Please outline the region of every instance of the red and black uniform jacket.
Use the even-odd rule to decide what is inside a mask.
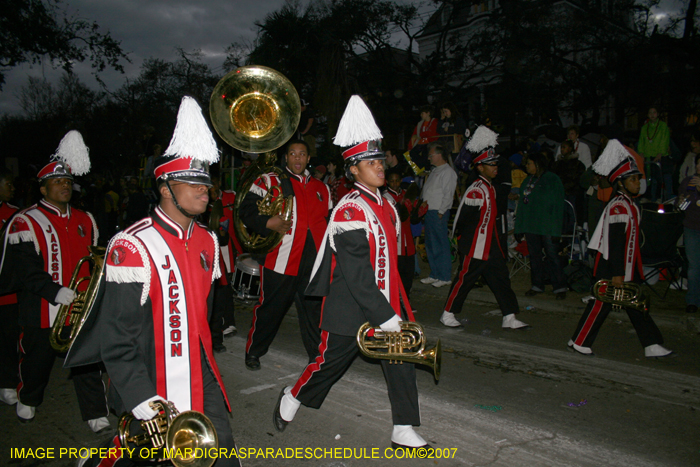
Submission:
[[[497,252],[506,257],[500,245],[497,230],[497,210],[495,189],[491,182],[480,176],[468,187],[461,201],[454,222],[456,229],[460,234],[458,244],[460,254],[473,258],[486,261],[493,252]]]
[[[401,224],[401,234],[399,240],[399,245],[398,254],[401,256],[410,256],[415,255],[415,243],[414,243],[411,230],[410,217],[412,210],[416,208],[415,205],[405,198],[406,190],[401,189],[399,193],[395,192],[388,186],[384,196],[393,201],[400,218]]]
[[[266,228],[266,223],[271,217],[259,214],[257,204],[267,193],[269,187],[280,186],[284,196],[294,195],[294,202],[292,212],[292,228],[288,231],[279,245],[265,256],[264,266],[280,274],[297,276],[301,258],[308,232],[312,234],[317,252],[320,246],[327,224],[327,219],[332,205],[329,186],[311,176],[308,170],[301,176],[293,174],[286,168],[281,176],[271,173],[262,175],[252,186],[242,203],[240,211],[241,218],[246,227],[254,232],[267,237],[272,231]]]
[[[209,322],[213,301],[212,283],[221,275],[218,243],[215,234],[193,221],[186,232],[158,207],[152,214],[111,239],[105,258],[105,268],[98,306],[94,306],[85,325],[66,358],[67,366],[75,366],[103,360],[110,378],[110,403],[116,412],[130,411],[140,403],[156,395],[173,402],[179,411],[192,410],[203,412],[203,363],[211,368],[228,406],[228,401],[218,367],[213,355]]]
[[[18,288],[18,299],[20,306],[19,325],[46,328],[51,327],[60,306],[54,302],[59,290],[64,286],[68,286],[74,270],[81,258],[89,254],[88,246],[97,245],[98,231],[92,214],[68,206],[66,214],[61,214],[60,210],[46,201],[42,199],[39,203],[16,214],[8,228],[6,238],[6,254],[2,268],[12,268]],[[78,277],[89,276],[89,266],[85,262]]]
[[[0,220],[2,224],[0,229],[4,229],[7,222],[19,209],[19,208],[5,202],[0,202]],[[2,284],[0,290],[4,291],[9,290],[13,290],[15,287],[11,272],[7,271],[7,273],[2,275]],[[0,296],[0,306],[13,304],[17,303],[17,297],[16,293],[6,293]],[[0,241],[3,243],[2,257],[5,257],[4,244],[4,236]]]
[[[618,194],[608,203],[594,232],[591,237],[589,248],[597,251],[594,270],[594,276],[598,278],[611,279],[616,276],[624,276],[624,282],[639,280],[643,275],[641,255],[639,244],[639,225],[641,218],[640,210],[630,197],[624,194]]]
[[[368,321],[376,327],[397,315],[402,316],[402,308],[410,320],[414,321],[409,303],[399,275],[397,263],[397,249],[400,227],[397,213],[392,204],[370,189],[356,182],[356,188],[342,199],[334,210],[323,240],[322,253],[317,256],[307,294],[324,297],[321,324],[321,329],[339,335],[352,336],[356,334],[361,325]]]

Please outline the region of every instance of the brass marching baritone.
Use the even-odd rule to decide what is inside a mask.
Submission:
[[[633,308],[644,313],[649,313],[650,298],[648,294],[644,292],[639,284],[628,282],[623,282],[623,287],[619,288],[613,286],[611,281],[601,279],[593,285],[593,296],[598,300],[605,303],[611,303],[615,309],[619,310],[625,307]]]
[[[243,176],[234,207],[234,228],[242,246],[249,252],[261,254],[271,251],[282,241],[285,234],[274,232],[267,237],[249,233],[238,214],[241,204],[255,181],[261,174],[273,172],[280,176],[283,172],[274,165],[276,158],[274,151],[288,141],[298,126],[301,113],[301,103],[295,87],[284,75],[270,68],[259,66],[244,66],[230,72],[216,84],[210,100],[210,114],[213,126],[222,139],[235,148],[243,152],[259,154],[255,163],[250,166]],[[279,214],[286,220],[290,220],[293,204],[293,196],[284,198],[280,188],[267,186],[268,195],[257,205],[261,214],[273,216]]]
[[[52,347],[59,352],[67,352],[86,321],[89,312],[97,296],[98,287],[104,271],[103,267],[105,251],[105,247],[89,246],[90,254],[80,259],[73,272],[68,288],[74,290],[76,294],[75,300],[69,305],[61,305],[55,318],[49,339]],[[78,277],[81,267],[86,262],[91,263],[92,271],[90,276]],[[82,292],[78,291],[79,284],[89,279],[87,289]],[[63,337],[64,329],[68,326],[72,327],[68,338]]]
[[[400,363],[407,362],[432,367],[435,380],[439,381],[441,369],[441,362],[442,352],[441,343],[439,339],[434,347],[426,350],[426,338],[422,325],[415,322],[401,321],[401,332],[386,332],[377,327],[372,327],[368,322],[363,324],[356,335],[358,346],[362,354],[370,358],[390,360],[390,363]],[[374,335],[369,335],[372,330]]]
[[[140,426],[144,433],[135,435],[130,433],[130,425],[135,419],[132,413],[126,413],[121,416],[118,423],[118,435],[122,448],[132,444],[138,447],[150,444],[154,449],[166,449],[164,458],[168,458],[177,467],[211,467],[218,457],[205,455],[209,449],[217,449],[219,445],[216,431],[210,419],[200,412],[192,411],[179,412],[172,402],[154,401],[149,404],[159,413],[152,419],[140,421]]]

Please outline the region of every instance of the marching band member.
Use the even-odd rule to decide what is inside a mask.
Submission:
[[[131,412],[138,420],[149,420],[157,415],[150,402],[168,400],[180,411],[195,410],[210,418],[218,434],[219,446],[230,451],[235,445],[229,422],[230,407],[213,351],[208,319],[212,311],[212,283],[220,277],[219,247],[216,235],[195,221],[194,217],[205,212],[209,198],[208,188],[211,184],[208,165],[218,161],[219,153],[216,144],[195,100],[185,95],[179,109],[176,127],[169,148],[154,162],[160,200],[153,213],[112,238],[105,256],[104,295],[91,328],[82,330],[69,354],[69,365],[101,358],[110,377],[110,402],[116,413]],[[115,458],[95,459],[85,465],[113,465]],[[239,465],[238,459],[219,459],[217,466]],[[119,437],[108,440],[108,447],[120,447]],[[130,464],[130,459],[119,459],[119,465]]]
[[[640,210],[632,199],[640,190],[640,172],[633,156],[618,140],[610,140],[600,157],[593,165],[594,172],[607,177],[618,193],[608,203],[592,236],[589,248],[597,251],[594,270],[595,279],[610,279],[613,287],[620,288],[624,282],[639,282],[643,275],[639,241]],[[590,300],[568,345],[572,350],[585,355],[593,355],[591,347],[602,325],[612,308],[613,304],[595,300]],[[649,314],[630,307],[624,307],[643,347],[646,357],[661,357],[669,355],[673,352],[663,347],[663,338],[660,331]]]
[[[473,153],[472,165],[478,173],[478,177],[467,189],[461,201],[454,223],[460,233],[458,246],[461,260],[440,320],[447,327],[458,327],[462,325],[453,315],[460,312],[468,294],[478,279],[483,276],[485,282],[494,294],[503,315],[502,328],[516,329],[529,326],[514,317],[519,308],[517,299],[510,284],[506,252],[501,244],[497,229],[497,217],[496,192],[493,181],[497,175],[499,155],[495,153],[494,148],[497,143],[497,134],[483,125],[476,129],[466,148]]]
[[[288,141],[285,158],[285,167],[281,176],[274,173],[264,174],[256,180],[241,205],[239,214],[246,227],[266,237],[272,230],[285,234],[280,244],[265,255],[261,270],[261,292],[259,301],[254,310],[245,350],[245,365],[248,370],[260,370],[260,357],[266,354],[286,314],[293,302],[296,306],[302,340],[310,361],[314,358],[320,338],[319,326],[321,305],[320,300],[304,294],[327,223],[328,216],[332,205],[329,187],[312,176],[306,168],[310,158],[307,145],[303,140]],[[294,200],[291,220],[285,221],[280,215],[270,216],[259,214],[257,204],[267,193],[267,186],[280,186],[285,197],[293,195]]]
[[[19,335],[17,293],[12,292],[0,294],[0,337],[1,341],[0,348],[0,401],[13,406],[17,401],[16,389],[19,383],[18,370],[18,341]],[[0,169],[0,219],[3,228],[19,208],[9,203],[14,196],[15,188],[13,184],[13,174],[7,169]],[[12,290],[11,281],[11,274],[8,273],[2,284],[4,293],[5,287]]]
[[[383,153],[376,142],[382,137],[369,110],[359,96],[352,96],[341,121],[334,144],[351,147],[343,153],[347,176],[355,179],[355,189],[342,198],[332,213],[314,269],[307,293],[324,297],[321,327],[321,341],[315,360],[308,364],[295,384],[281,391],[273,417],[276,430],[283,431],[293,419],[300,405],[319,409],[333,384],[341,378],[359,352],[355,336],[364,321],[389,332],[401,331],[401,320],[413,320],[411,309],[399,276],[397,261],[397,242],[400,232],[400,221],[393,205],[382,198],[379,189],[384,183]],[[387,383],[394,427],[391,438],[393,448],[428,447],[424,439],[412,429],[421,424],[415,368],[413,363],[393,364],[381,359],[381,364]]]
[[[88,150],[79,131],[74,130],[67,133],[61,141],[52,162],[41,169],[37,176],[41,184],[40,191],[43,197],[38,203],[18,213],[8,227],[6,238],[6,254],[2,268],[12,268],[18,290],[20,335],[19,344],[20,355],[19,376],[20,380],[17,389],[17,416],[22,423],[34,420],[36,408],[41,405],[57,353],[51,346],[49,337],[60,305],[71,305],[76,295],[75,291],[67,287],[79,260],[89,253],[88,247],[97,245],[98,232],[93,215],[70,206],[73,189],[73,175],[84,175],[91,169]],[[108,415],[100,369],[97,365],[72,369],[72,375],[82,417],[95,433],[109,428]],[[80,270],[80,278],[90,274],[86,263]]]

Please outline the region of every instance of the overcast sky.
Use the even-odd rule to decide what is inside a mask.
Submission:
[[[124,83],[125,77],[137,77],[142,63],[145,58],[158,58],[168,61],[176,60],[175,48],[180,47],[187,51],[201,49],[205,57],[204,61],[217,73],[221,73],[225,56],[224,49],[233,42],[252,41],[256,35],[255,21],[262,21],[267,14],[278,9],[284,4],[283,0],[62,0],[70,13],[97,23],[114,38],[121,41],[122,49],[128,53],[132,63],[126,65],[126,75],[108,71],[100,75],[110,90],[116,90]],[[43,76],[54,82],[63,71],[54,71],[51,66],[38,64],[31,67],[26,65],[17,67],[6,74],[6,82],[0,95],[0,114],[17,114],[22,112],[17,97],[20,87],[26,84],[28,76]],[[76,64],[74,69],[82,81],[90,87],[97,87],[88,63]],[[674,7],[684,4],[683,0],[661,0]],[[408,3],[416,3],[411,0],[399,0]],[[301,0],[302,5],[309,0]]]

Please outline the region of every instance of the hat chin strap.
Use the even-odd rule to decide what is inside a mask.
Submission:
[[[165,180],[165,183],[172,197],[173,202],[175,206],[182,214],[191,219],[195,218],[197,214],[192,214],[188,212],[183,208],[180,206],[172,189],[169,183],[169,180]]]

